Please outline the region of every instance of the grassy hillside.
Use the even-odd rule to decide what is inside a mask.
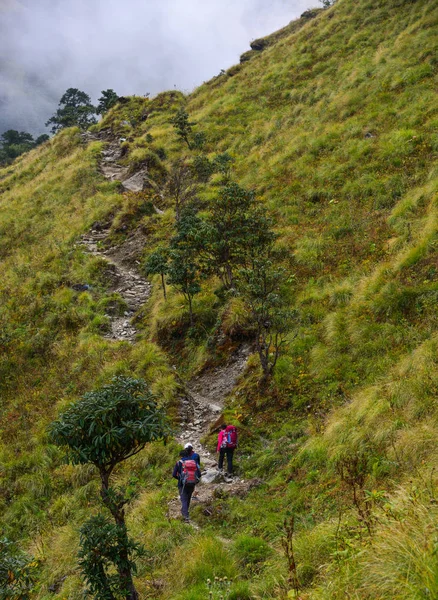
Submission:
[[[240,476],[264,481],[244,498],[217,498],[208,517],[198,508],[192,512],[201,529],[192,531],[166,517],[168,500],[175,494],[168,472],[177,453],[176,445],[151,446],[117,474],[120,481],[134,479],[141,492],[129,511],[129,529],[148,551],[140,561],[137,583],[142,598],[201,600],[208,597],[207,578],[233,577],[230,599],[294,597],[293,581],[284,550],[285,518],[295,517],[292,539],[301,599],[413,599],[438,597],[436,468],[437,464],[438,320],[438,158],[437,42],[438,6],[427,0],[338,0],[333,7],[313,13],[263,40],[239,64],[205,83],[187,98],[174,91],[152,99],[134,98],[114,108],[96,128],[124,138],[124,163],[133,171],[147,165],[151,185],[145,192],[121,194],[117,183],[106,182],[97,168],[103,141],[87,142],[76,129],[66,130],[0,172],[0,350],[0,529],[38,559],[35,597],[41,600],[83,597],[83,586],[76,564],[79,525],[98,507],[98,482],[90,468],[65,466],[61,452],[47,443],[46,428],[62,406],[120,373],[144,377],[172,412],[177,401],[178,377],[188,379],[204,367],[216,364],[250,333],[247,315],[238,300],[222,295],[217,279],[208,279],[194,301],[195,327],[190,330],[186,305],[172,287],[165,302],[157,281],[151,300],[136,318],[141,333],[134,345],[104,339],[109,306],[121,301],[113,295],[105,261],[87,254],[77,242],[95,221],[113,221],[110,243],[121,244],[136,227],[147,233],[144,257],[173,234],[174,206],[164,191],[173,160],[198,155],[177,138],[170,120],[182,104],[206,138],[205,155],[231,154],[235,180],[256,193],[275,219],[279,255],[293,289],[291,305],[297,316],[269,387],[261,391],[257,384],[260,374],[256,355],[250,358],[248,371],[229,400],[225,416],[240,424],[242,437],[238,458]],[[204,213],[219,186],[217,175],[199,189]],[[79,293],[71,286],[86,282],[91,288]],[[146,203],[157,205],[159,212],[144,211]]]

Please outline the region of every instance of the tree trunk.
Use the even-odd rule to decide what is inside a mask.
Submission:
[[[268,380],[270,375],[269,362],[268,355],[269,357],[269,348],[266,349],[264,342],[260,343],[259,337],[257,337],[256,345],[257,353],[258,351],[261,367],[262,367],[263,375],[260,381],[260,386],[262,387],[266,384]]]
[[[166,290],[165,284],[164,273],[161,273],[161,277],[163,293],[165,301],[167,299]]]
[[[189,310],[190,322],[190,326],[193,327],[194,325],[193,315],[192,304],[192,297],[189,295],[188,294]]]
[[[227,262],[225,267],[226,275],[226,285],[227,289],[231,289],[235,286],[234,285],[233,273],[231,265]]]
[[[109,477],[110,473],[106,471],[100,471],[102,485],[101,490],[102,501],[111,513],[116,523],[122,530],[122,539],[119,540],[119,551],[120,561],[115,565],[124,589],[126,590],[125,600],[138,600],[139,597],[133,582],[131,571],[129,564],[128,547],[128,538],[125,520],[124,508],[112,502],[109,496]]]

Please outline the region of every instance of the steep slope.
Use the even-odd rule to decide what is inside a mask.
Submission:
[[[80,598],[83,592],[75,557],[79,526],[97,505],[97,482],[89,468],[64,466],[59,452],[47,444],[46,427],[60,407],[118,373],[144,376],[175,417],[186,380],[226,362],[229,355],[252,335],[240,303],[221,294],[216,279],[209,279],[194,300],[195,326],[191,332],[185,303],[171,286],[165,302],[157,279],[149,302],[134,315],[134,344],[107,339],[112,317],[125,316],[126,300],[114,292],[114,274],[102,257],[89,255],[78,243],[94,223],[110,227],[99,249],[137,247],[132,259],[140,261],[172,235],[175,209],[165,187],[173,160],[198,155],[179,141],[169,120],[182,103],[207,140],[203,152],[211,158],[223,151],[233,156],[235,179],[255,192],[275,217],[281,261],[294,288],[291,306],[298,316],[269,388],[259,391],[257,357],[250,357],[246,373],[228,398],[223,418],[240,425],[239,476],[264,481],[243,498],[222,491],[204,512],[201,506],[192,511],[200,530],[189,531],[165,515],[175,490],[168,476],[178,445],[151,446],[117,474],[120,482],[135,481],[141,493],[129,511],[130,531],[147,546],[139,565],[138,586],[143,598],[201,599],[208,596],[207,578],[234,578],[229,598],[270,598],[295,597],[314,599],[351,597],[380,599],[437,597],[436,536],[438,258],[437,254],[438,104],[436,93],[438,7],[431,1],[338,0],[332,8],[308,15],[261,42],[243,62],[200,86],[188,99],[178,92],[161,93],[156,99],[128,98],[104,118],[98,128],[108,140],[86,142],[76,130],[67,130],[0,173],[1,373],[0,518],[5,534],[23,543],[40,561],[36,598]],[[115,149],[122,179],[141,173],[144,190],[124,193],[117,182],[106,182],[98,163]],[[214,178],[199,189],[204,211],[218,187]],[[285,538],[292,545],[296,568],[285,552]],[[283,524],[294,513],[294,533]],[[202,441],[212,451],[215,435]],[[186,565],[177,581],[174,568]]]

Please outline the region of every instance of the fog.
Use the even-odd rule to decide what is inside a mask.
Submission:
[[[279,29],[311,6],[318,6],[318,0],[176,0],[0,0],[0,132],[12,128],[38,134],[47,131],[43,124],[55,111],[61,95],[70,86],[86,91],[95,103],[103,89],[112,88],[120,95],[155,93],[174,88],[188,92],[229,66],[238,63],[240,54],[248,49],[251,40]]]

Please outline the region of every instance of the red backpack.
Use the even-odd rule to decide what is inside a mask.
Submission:
[[[237,430],[235,426],[229,425],[225,430],[225,435],[224,437],[226,441],[226,448],[236,449],[237,445]]]
[[[181,469],[180,481],[183,486],[188,485],[195,485],[199,482],[199,478],[197,473],[198,471],[198,467],[197,462],[191,459],[187,459],[181,461],[182,468]]]

